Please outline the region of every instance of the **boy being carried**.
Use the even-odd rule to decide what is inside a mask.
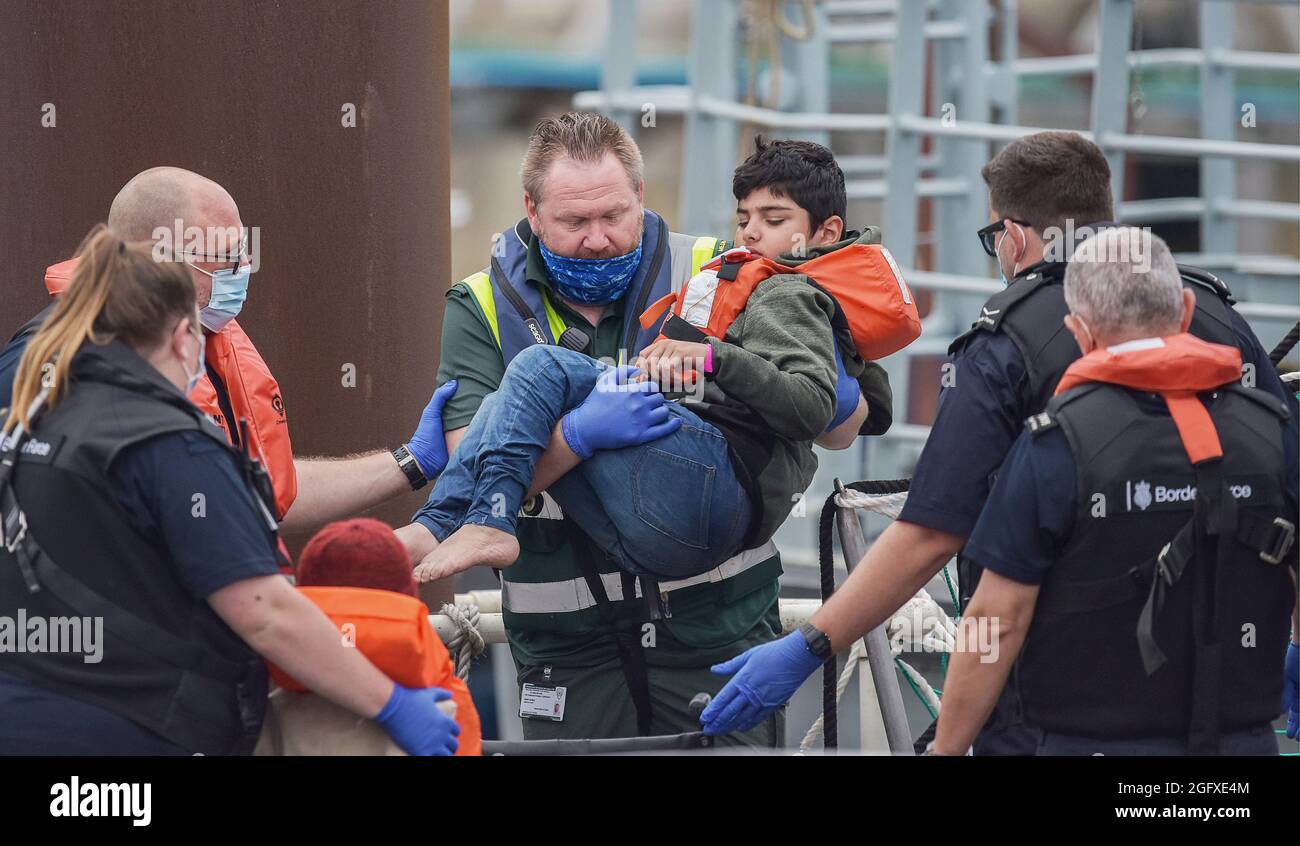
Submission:
[[[514,358],[498,391],[486,399],[416,519],[440,542],[415,570],[419,580],[443,578],[478,564],[507,567],[519,555],[513,532],[537,463],[558,420],[574,467],[547,488],[558,504],[624,571],[665,581],[692,577],[770,539],[812,479],[817,463],[813,442],[843,449],[860,433],[879,434],[889,427],[891,396],[883,370],[858,355],[870,337],[903,339],[894,350],[914,339],[920,327],[910,295],[878,245],[878,230],[845,234],[846,199],[843,174],[828,149],[805,141],[759,142],[755,153],[737,169],[732,186],[738,202],[737,238],[749,253],[724,255],[710,308],[700,318],[699,303],[679,300],[662,337],[642,351],[636,366],[614,368],[562,347],[539,344]],[[647,443],[602,451],[602,434],[622,422],[608,417],[610,408],[651,422]],[[891,302],[875,311],[876,329],[863,334],[846,304],[862,291]],[[819,262],[853,283],[835,296],[800,270]],[[691,382],[702,373],[702,390],[683,403],[665,403],[658,387]],[[736,301],[728,267],[741,258],[758,260],[743,273],[744,296]],[[591,403],[592,395],[619,392],[623,404]]]

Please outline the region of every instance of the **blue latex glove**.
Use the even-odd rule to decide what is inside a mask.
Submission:
[[[780,639],[752,648],[728,661],[712,667],[714,673],[722,675],[736,674],[712,700],[700,716],[705,735],[723,735],[755,728],[773,712],[786,703],[800,686],[823,662],[811,653],[804,635],[797,631]]]
[[[452,694],[445,689],[434,687],[419,689],[409,689],[395,683],[392,695],[375,720],[398,746],[412,756],[449,756],[454,754],[458,747],[457,737],[460,731],[458,724],[437,707],[437,703],[452,698]]]
[[[416,460],[427,479],[432,481],[444,470],[448,460],[446,440],[442,423],[443,408],[456,391],[458,383],[453,379],[436,389],[431,399],[423,411],[418,425],[406,447]]]
[[[1287,737],[1293,739],[1300,737],[1300,648],[1294,643],[1289,643],[1285,664],[1284,687],[1282,704],[1284,710],[1288,711]]]
[[[561,419],[562,434],[572,451],[584,460],[591,458],[595,451],[645,444],[675,432],[681,426],[682,418],[671,416],[657,384],[650,380],[635,382],[630,379],[640,373],[640,369],[628,364],[604,371],[585,400]]]
[[[836,394],[836,406],[835,415],[825,431],[830,431],[836,428],[851,416],[856,409],[861,395],[858,381],[847,374],[838,342],[833,345],[837,371]]]

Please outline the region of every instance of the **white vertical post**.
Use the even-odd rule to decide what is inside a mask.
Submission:
[[[1109,149],[1104,139],[1107,133],[1121,134],[1126,131],[1129,99],[1130,77],[1128,58],[1132,35],[1134,9],[1132,0],[1101,0],[1097,26],[1096,70],[1093,77],[1092,108],[1092,130],[1110,165],[1113,200],[1118,205],[1124,198],[1124,177],[1125,155],[1122,150]]]
[[[866,660],[859,666],[859,670],[870,670],[859,679],[859,708],[862,750],[885,751],[900,755],[912,755],[912,739],[896,671],[885,630],[886,624],[882,623],[864,637]],[[856,510],[836,506],[836,521],[847,569],[850,575],[866,551],[866,544]],[[835,479],[836,491],[845,490],[840,480]]]
[[[899,126],[902,116],[922,116],[924,111],[925,41],[923,29],[926,17],[926,3],[915,1],[899,3],[896,16],[896,29],[889,85],[889,112],[895,118],[887,137],[887,152],[889,168],[886,178],[887,192],[884,205],[884,239],[903,267],[914,267],[916,262],[917,200],[917,183],[919,179],[920,137],[914,132]]]
[[[737,128],[733,119],[703,114],[694,107],[694,99],[702,94],[730,102],[736,97],[736,64],[737,0],[696,0],[692,4],[688,83],[692,102],[687,108],[685,149],[680,196],[681,207],[677,224],[681,231],[697,234],[722,234],[730,230],[731,203],[730,184],[737,153]]]
[[[609,0],[607,10],[609,15],[608,32],[603,52],[602,65],[601,90],[608,94],[630,90],[635,87],[637,67],[637,0]],[[634,137],[639,126],[639,114],[629,109],[615,107],[610,110],[610,115]]]
[[[1232,49],[1234,28],[1232,4],[1221,0],[1205,0],[1201,4],[1200,34],[1204,58],[1200,69],[1201,101],[1200,129],[1202,138],[1228,141],[1235,140],[1235,130],[1240,114],[1235,99],[1233,70],[1214,60],[1218,53]],[[1234,197],[1236,192],[1235,163],[1233,159],[1202,156],[1200,160],[1200,191],[1205,203],[1205,209],[1201,217],[1200,243],[1202,251],[1209,251],[1209,244],[1217,251],[1232,253],[1236,251],[1236,227],[1234,219],[1217,211],[1220,202]]]

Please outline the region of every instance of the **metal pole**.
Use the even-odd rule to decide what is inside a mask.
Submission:
[[[1126,132],[1129,99],[1130,71],[1128,59],[1132,33],[1134,8],[1132,0],[1102,0],[1097,23],[1097,41],[1096,70],[1093,81],[1091,126],[1110,166],[1113,200],[1117,203],[1123,201],[1125,156],[1123,151],[1108,144],[1105,135],[1122,135]]]
[[[636,84],[637,61],[637,0],[610,0],[607,6],[609,17],[607,37],[603,52],[602,63],[601,90],[607,92],[631,91]],[[641,119],[630,108],[611,108],[609,114],[634,137]]]
[[[830,98],[828,20],[822,4],[812,4],[811,19],[806,23],[813,28],[810,37],[802,41],[782,37],[780,50],[783,61],[780,68],[770,69],[770,73],[783,73],[787,64],[793,68],[794,81],[800,89],[795,109],[802,112],[831,113]],[[791,132],[789,136],[829,146],[831,142],[829,130],[819,129]],[[785,14],[791,14],[800,4],[786,2]],[[783,92],[790,81],[784,78],[781,82]],[[804,20],[796,15],[791,20]],[[778,103],[774,106],[780,110],[783,106]]]
[[[1213,62],[1211,57],[1215,50],[1232,48],[1233,35],[1233,10],[1229,3],[1207,0],[1200,5],[1200,30],[1204,60],[1200,69],[1201,101],[1200,129],[1202,138],[1232,142],[1236,136],[1237,109],[1234,99],[1234,73],[1232,69]],[[1234,252],[1236,248],[1236,223],[1217,206],[1218,201],[1232,198],[1236,195],[1235,160],[1203,156],[1200,160],[1200,193],[1205,202],[1201,218],[1200,245],[1204,251],[1210,244],[1225,252]]]
[[[918,116],[922,115],[925,72],[925,44],[923,28],[927,7],[919,1],[899,4],[896,22],[898,36],[894,43],[889,85],[889,113],[894,120],[889,129],[887,149],[890,165],[885,179],[888,190],[884,206],[884,237],[896,257],[904,266],[914,266],[916,262],[916,234],[918,218],[916,186],[919,176],[920,138],[917,133],[906,128],[899,119],[905,116]]]
[[[894,664],[883,623],[866,635],[864,639],[877,701],[889,748],[893,754],[912,755],[912,740]],[[866,542],[855,510],[837,506],[836,520],[847,569],[850,574],[866,552]],[[834,482],[837,493],[846,490],[838,477]]]
[[[1018,49],[1018,9],[1017,0],[1001,0],[999,39],[1001,47],[998,66],[1004,81],[999,89],[995,88],[993,95],[997,97],[1000,110],[999,122],[1013,124],[1018,122],[1018,105],[1019,79],[1014,69],[1017,61]]]
[[[736,69],[735,46],[738,21],[737,4],[732,0],[699,0],[692,4],[690,47],[690,68],[684,161],[682,171],[678,225],[683,232],[720,234],[729,231],[732,206],[730,185],[737,154],[737,125],[731,118],[702,113],[697,106],[701,98],[711,96],[720,102],[733,102],[736,95]]]

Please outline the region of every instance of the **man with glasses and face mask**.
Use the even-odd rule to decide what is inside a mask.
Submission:
[[[898,519],[879,537],[848,580],[809,620],[810,628],[788,636],[807,640],[808,652],[820,660],[845,649],[886,620],[961,551],[976,524],[999,468],[1028,417],[1044,409],[1065,369],[1081,354],[1063,319],[1068,312],[1062,286],[1067,258],[1074,253],[1070,238],[1114,226],[1109,167],[1099,147],[1074,132],[1048,131],[1023,137],[1005,147],[981,171],[989,191],[990,221],[977,234],[1008,286],[985,303],[972,328],[950,346],[950,376],[940,393],[937,415],[911,481],[909,495]],[[816,661],[791,662],[789,650],[774,644],[754,648],[714,703],[733,705],[713,712],[705,733],[720,734],[744,728],[786,702],[817,665]],[[1232,309],[1227,287],[1205,272],[1181,267],[1184,284],[1197,301],[1189,332],[1205,340],[1241,350],[1244,381],[1283,399],[1282,385],[1264,349],[1242,317]],[[974,745],[975,754],[1035,754],[1036,734],[1022,719],[1014,673]],[[958,556],[959,594],[963,609],[974,592],[981,571],[971,560]]]
[[[340,460],[293,457],[284,405],[277,381],[236,319],[244,305],[253,268],[238,207],[227,191],[212,180],[176,167],[157,167],[139,173],[118,192],[109,211],[108,226],[130,242],[155,242],[156,248],[175,247],[188,266],[195,287],[205,339],[205,369],[187,396],[240,447],[244,447],[266,467],[283,531],[304,531],[363,511],[418,486],[440,473],[448,458],[440,420],[442,406],[455,390],[455,384],[442,386],[429,403],[411,440],[399,447]],[[16,368],[26,344],[53,308],[53,303],[22,327],[0,354],[0,407],[8,406]],[[45,281],[52,298],[66,289],[77,263],[76,258],[48,267]]]

